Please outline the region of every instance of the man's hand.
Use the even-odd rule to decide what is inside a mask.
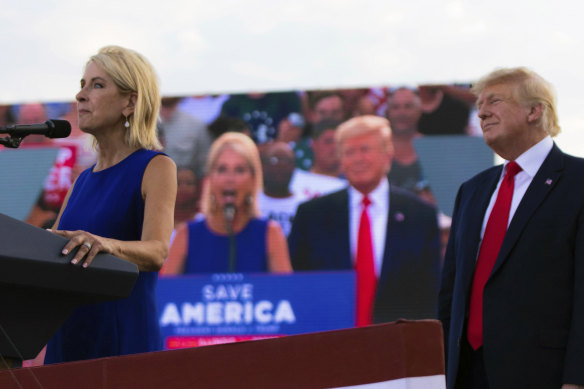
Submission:
[[[584,389],[584,385],[565,384],[564,384],[561,389]]]

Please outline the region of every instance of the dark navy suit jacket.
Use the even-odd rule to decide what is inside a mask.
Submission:
[[[437,308],[437,297],[440,274],[440,245],[436,209],[405,190],[390,186],[390,204],[383,263],[378,285],[374,307],[374,322],[388,322],[402,318],[411,319],[434,318]],[[349,270],[354,268],[350,250],[348,189],[346,189],[302,203],[298,208],[289,238],[291,257],[294,270]]]
[[[584,384],[584,160],[566,155],[554,145],[523,197],[509,226],[498,257],[484,290],[483,353],[486,373],[491,388],[560,388],[562,383]],[[438,315],[444,325],[447,360],[447,388],[453,389],[460,361],[460,344],[464,339],[470,293],[483,219],[491,196],[501,175],[501,165],[482,172],[460,186],[456,201],[450,237],[445,257]]]

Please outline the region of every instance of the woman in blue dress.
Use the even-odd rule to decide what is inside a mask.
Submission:
[[[240,133],[228,132],[218,138],[212,145],[208,155],[206,168],[207,174],[203,187],[201,202],[202,216],[179,227],[171,247],[169,257],[161,273],[169,275],[177,274],[236,272],[292,272],[287,243],[281,228],[277,222],[259,217],[260,213],[257,204],[257,196],[262,187],[262,172],[258,149],[250,137]]]
[[[70,240],[61,251],[65,255],[78,248],[71,262],[73,266],[90,267],[97,253],[104,252],[136,264],[140,272],[130,296],[126,299],[82,306],[75,311],[49,342],[44,363],[54,363],[159,350],[162,345],[158,323],[155,294],[158,271],[166,258],[173,225],[173,211],[176,195],[176,167],[173,161],[165,155],[152,149],[161,149],[156,133],[156,123],[160,101],[156,75],[146,59],[134,51],[115,46],[109,46],[102,49],[88,61],[82,78],[80,91],[76,96],[80,129],[93,136],[97,157],[95,165],[81,173],[70,190],[52,231]]]

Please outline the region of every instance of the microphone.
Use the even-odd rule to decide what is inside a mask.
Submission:
[[[0,127],[0,133],[8,134],[13,137],[22,138],[28,135],[35,134],[43,135],[49,138],[64,138],[70,135],[71,131],[71,124],[65,120],[52,119],[40,124],[18,125],[19,124]]]
[[[224,206],[223,211],[225,219],[230,227],[233,220],[235,215],[236,209],[235,205],[232,203],[226,203]]]

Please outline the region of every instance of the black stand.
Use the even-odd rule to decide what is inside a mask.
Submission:
[[[225,224],[228,235],[229,243],[229,253],[228,272],[231,273],[235,272],[236,262],[236,242],[232,224],[236,211],[235,205],[230,203],[225,205],[223,210],[226,222]]]
[[[4,145],[5,147],[12,148],[17,148],[19,147],[21,142],[22,142],[23,137],[2,137],[4,138],[0,138],[0,145]]]
[[[136,265],[107,254],[99,254],[88,269],[69,264],[76,251],[64,256],[60,253],[67,239],[1,214],[0,215],[0,316],[0,360],[20,361],[34,358],[75,308],[80,305],[124,298],[129,295],[138,276],[138,271]]]

